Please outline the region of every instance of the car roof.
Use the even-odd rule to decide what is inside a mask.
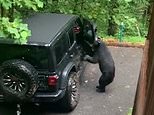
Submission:
[[[31,31],[32,34],[30,38],[29,36],[27,43],[29,44],[44,45],[49,45],[52,40],[59,34],[60,31],[61,33],[62,27],[63,29],[65,25],[70,21],[76,17],[75,15],[62,14],[50,13],[38,13],[36,14],[31,16],[24,21],[28,24],[28,27]]]

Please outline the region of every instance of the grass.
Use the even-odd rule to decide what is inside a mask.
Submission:
[[[144,44],[145,42],[145,38],[144,37],[134,36],[125,36],[123,37],[121,42],[123,42],[135,44]],[[104,40],[108,40],[111,39],[117,41],[121,41],[117,38],[119,37],[108,36],[103,37]]]
[[[145,38],[144,37],[132,36],[127,36],[126,37],[125,36],[123,40],[124,42],[135,43],[133,44],[138,43],[144,44],[145,42]]]
[[[129,109],[127,115],[132,115],[132,110],[134,109],[130,108]]]

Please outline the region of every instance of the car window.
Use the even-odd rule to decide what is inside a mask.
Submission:
[[[54,46],[56,59],[57,64],[61,61],[64,55],[65,55],[69,48],[69,40],[67,38],[66,34],[63,34],[60,38],[55,44]]]
[[[82,37],[82,29],[81,24],[82,26],[81,20],[79,18],[75,21],[74,30],[74,31],[77,42],[78,43],[81,41]]]
[[[71,28],[68,32],[68,33],[70,44],[71,47],[74,42],[74,37],[73,28]]]

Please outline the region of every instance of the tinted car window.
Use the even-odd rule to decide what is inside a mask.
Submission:
[[[68,34],[70,42],[70,47],[74,42],[74,35],[72,27],[68,32]]]
[[[69,42],[67,38],[66,34],[63,34],[57,42],[56,42],[54,47],[55,51],[56,60],[57,64],[60,62],[67,51],[69,47]]]
[[[82,33],[81,20],[79,19],[78,18],[75,22],[74,28],[73,32],[74,31],[77,42],[78,43],[80,43],[82,40]]]

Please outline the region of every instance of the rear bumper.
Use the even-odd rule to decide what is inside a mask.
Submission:
[[[37,92],[34,96],[31,101],[34,102],[53,102],[57,101],[63,97],[65,93],[65,90],[59,90],[56,92],[52,93],[48,92],[44,93],[45,92],[41,93],[43,92]]]
[[[63,97],[65,93],[65,89],[63,90],[58,90],[58,91],[53,93],[49,92],[36,92],[34,96],[30,99],[30,102],[35,102],[33,103],[37,102],[35,103],[48,102],[53,102],[57,101]],[[0,94],[0,102],[5,102],[4,96]]]

